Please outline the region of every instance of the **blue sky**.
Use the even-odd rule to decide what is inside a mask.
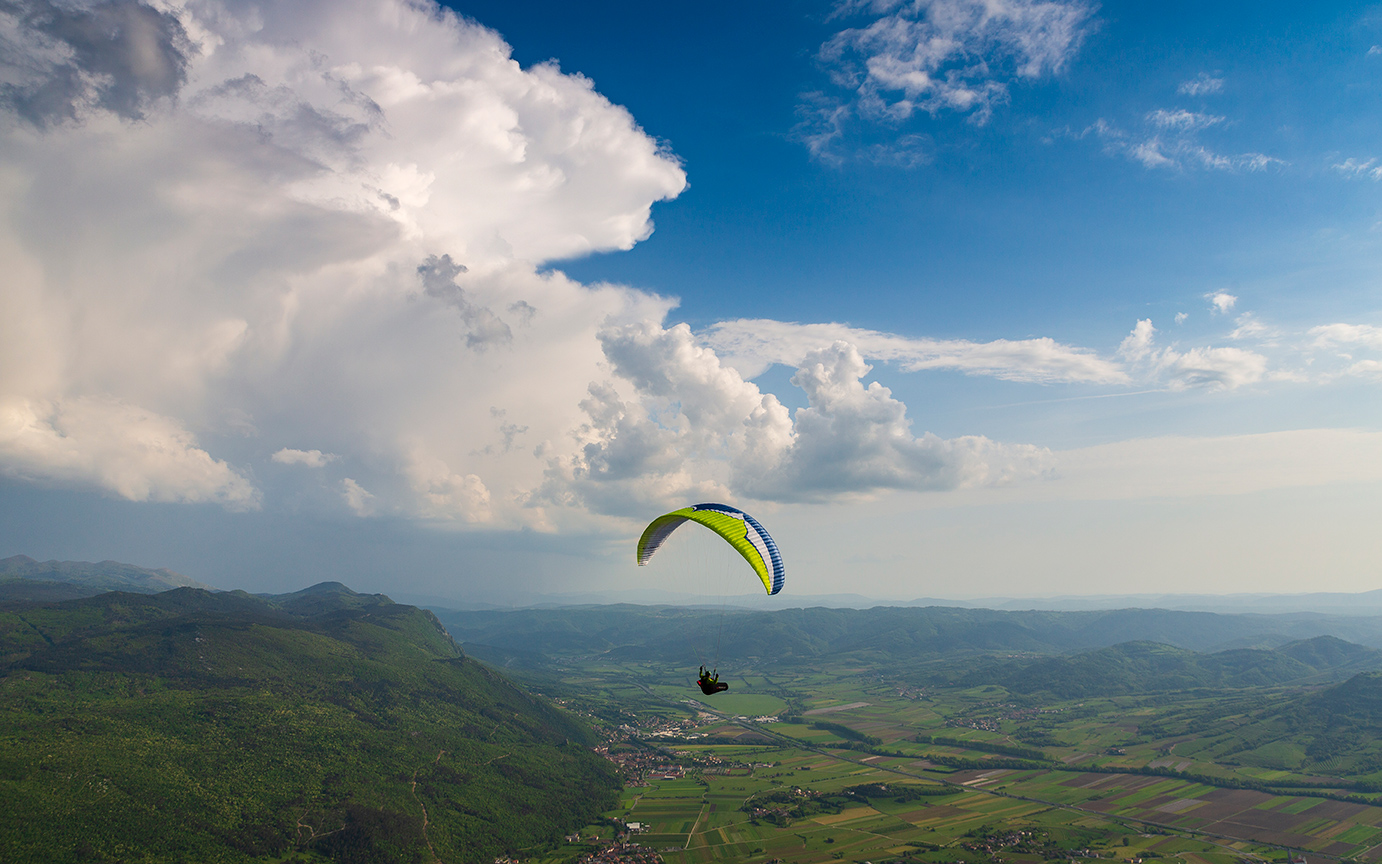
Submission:
[[[1308,327],[1359,314],[1376,321],[1377,187],[1335,165],[1369,160],[1382,55],[1367,53],[1382,37],[1378,14],[1365,6],[1235,8],[1154,4],[1105,5],[1092,13],[1059,72],[1007,83],[1008,98],[981,127],[970,112],[940,110],[898,125],[855,121],[833,160],[814,159],[797,130],[806,92],[839,94],[817,49],[843,27],[869,16],[838,16],[835,3],[811,5],[708,4],[673,14],[619,3],[580,8],[480,3],[464,11],[504,33],[524,64],[556,58],[566,71],[586,74],[685,161],[691,188],[656,212],[656,241],[559,265],[576,279],[625,282],[680,298],[675,316],[699,329],[729,316],[848,322],[864,329],[973,340],[1043,336],[1112,353],[1137,319],[1148,317],[1180,338],[1207,340],[1234,328],[1210,312],[1204,295],[1224,290],[1280,326]],[[1149,117],[1159,111],[1200,113],[1212,125],[1183,139],[1227,158],[1257,152],[1277,160],[1261,170],[1209,168],[1187,155],[1151,167],[1089,130],[1103,122],[1135,142],[1159,131]],[[1274,402],[1206,413],[1175,399],[1162,431],[1220,433],[1299,428],[1303,412],[1329,411],[1308,395],[1277,393]],[[890,379],[894,391],[943,405],[927,428],[962,435],[974,409],[1072,395],[1007,393],[971,379],[941,381]],[[925,163],[907,168],[878,163],[868,148],[922,135]],[[1050,423],[1029,431],[1051,447],[1096,441],[1062,421],[1068,406]],[[1126,410],[1144,432],[1148,407],[1106,411],[1109,436],[1127,435]],[[991,418],[1013,435],[1036,405]],[[1379,416],[1353,404],[1343,414],[1374,426]],[[1178,136],[1162,134],[1169,152]]]
[[[198,2],[175,8],[124,0],[57,7],[30,1],[4,18],[1,263],[13,277],[0,298],[0,555],[121,560],[176,569],[219,586],[286,591],[325,577],[404,595],[499,601],[651,584],[629,561],[639,525],[664,509],[707,498],[745,506],[778,536],[800,594],[850,590],[882,598],[1169,591],[1367,590],[1375,587],[1382,499],[1382,345],[1379,85],[1382,81],[1382,10],[1365,5],[1091,4],[1061,0],[710,4],[655,10],[637,4],[475,3],[441,7],[390,0],[321,4]]]

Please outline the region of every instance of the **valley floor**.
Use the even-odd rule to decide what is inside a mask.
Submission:
[[[994,687],[953,690],[905,685],[864,668],[735,675],[730,693],[707,699],[680,682],[681,671],[592,662],[563,676],[585,695],[562,701],[603,725],[608,739],[603,750],[629,777],[619,806],[560,849],[537,854],[532,861],[655,860],[670,862],[940,862],[1153,861],[1160,858],[1195,864],[1290,860],[1293,854],[1316,860],[1382,861],[1382,810],[1343,779],[1308,770],[1286,771],[1207,758],[1224,749],[1224,730],[1248,725],[1239,694],[1182,694],[1148,700],[1128,697],[1045,704],[1016,700]],[[1046,738],[1039,749],[1014,736],[1035,731]],[[1138,734],[1139,726],[1174,735],[1158,738]],[[637,846],[610,847],[617,837]]]

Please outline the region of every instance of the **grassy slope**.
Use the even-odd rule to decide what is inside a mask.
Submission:
[[[110,594],[43,607],[14,605],[0,611],[0,649],[8,666],[0,691],[0,834],[8,861],[246,861],[301,851],[342,861],[426,861],[428,843],[446,860],[488,861],[503,850],[540,843],[591,818],[617,787],[607,766],[587,750],[588,730],[460,653],[429,612],[337,591],[291,596],[275,604],[255,597],[181,589],[161,595]]]

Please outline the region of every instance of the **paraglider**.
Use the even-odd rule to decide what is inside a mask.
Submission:
[[[678,527],[688,521],[699,523],[725,539],[752,566],[770,596],[781,592],[785,576],[783,563],[776,543],[756,519],[739,509],[722,504],[704,503],[681,509],[657,517],[645,529],[638,543],[637,560],[640,566],[646,565],[656,551]]]
[[[697,682],[702,691],[705,695],[711,695],[728,689],[728,683],[719,681],[718,676],[718,669],[713,672],[707,671],[702,664]]]
[[[678,527],[690,521],[705,527],[724,540],[749,564],[770,596],[781,592],[785,578],[785,570],[777,544],[758,521],[742,510],[723,504],[703,503],[673,511],[656,518],[644,529],[637,546],[637,563],[644,566]],[[696,683],[706,696],[728,690],[728,684],[719,680],[718,671],[708,672],[703,662]],[[718,638],[715,650],[718,658]]]

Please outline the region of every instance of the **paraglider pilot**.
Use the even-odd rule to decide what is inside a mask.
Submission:
[[[709,695],[724,691],[728,689],[728,684],[724,682],[720,682],[718,678],[718,671],[708,672],[702,664],[697,682],[704,694]]]

